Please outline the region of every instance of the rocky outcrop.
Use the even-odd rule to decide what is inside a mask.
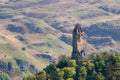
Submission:
[[[72,46],[72,39],[69,37],[65,35],[61,35],[63,36],[60,36],[60,40],[61,40],[67,44]]]
[[[40,46],[45,46],[47,44],[45,43],[34,43],[31,45],[39,47]]]
[[[23,38],[25,37],[20,36],[16,36],[17,39],[21,41],[25,41],[27,40]]]
[[[14,17],[12,15],[4,14],[0,14],[0,19],[6,19]]]
[[[13,64],[11,62],[5,63],[4,61],[0,61],[0,70],[6,73],[11,74],[13,73],[14,69],[13,68]]]
[[[45,46],[52,47],[54,46],[50,43],[33,43],[32,45],[37,47],[41,46]]]
[[[9,0],[9,2],[18,2],[22,0],[20,0]]]
[[[28,23],[24,24],[26,25],[29,33],[42,33],[42,29],[33,24]]]
[[[99,3],[103,0],[76,0],[76,2],[81,3],[79,4],[86,3],[92,4]]]
[[[25,34],[25,32],[23,28],[22,27],[11,24],[10,23],[7,27],[7,31],[8,29],[9,31],[18,33]]]
[[[43,13],[38,13],[40,14],[36,13],[29,13],[23,12],[23,16],[24,15],[28,17],[32,17],[35,18],[42,19],[48,16],[47,14]]]
[[[46,59],[53,63],[57,60],[51,55],[46,53],[42,53],[44,54],[37,54],[36,57],[38,57]]]
[[[39,2],[41,5],[47,5],[53,3],[58,3],[60,1],[58,0],[43,0]]]
[[[82,18],[82,20],[85,19],[90,19],[95,18],[101,16],[109,16],[109,14],[105,12],[97,11],[92,10],[87,13],[79,16],[81,20]]]
[[[5,62],[1,61],[0,62],[0,68],[3,69],[7,69],[7,64]]]
[[[10,62],[8,62],[7,66],[8,68],[7,69],[8,71],[12,71],[13,69],[13,64]]]
[[[28,32],[32,34],[33,33],[42,33],[42,29],[38,27],[35,25],[28,23],[25,24],[27,28],[27,31],[26,31],[22,28],[24,27],[13,25],[14,24],[9,24],[6,29],[10,31],[10,32],[14,32],[22,34],[25,34],[28,30]],[[23,38],[19,36],[17,37],[19,40],[23,40]]]
[[[29,71],[34,74],[38,71],[35,66],[28,62],[23,60],[17,59],[15,59],[18,66],[19,66],[21,72],[22,70],[24,72]]]
[[[120,14],[120,9],[118,8],[114,8],[113,6],[113,8],[106,6],[100,6],[99,9],[101,9],[107,12],[110,12],[116,14]]]
[[[91,38],[87,41],[91,44],[94,44],[96,46],[104,46],[111,45],[109,46],[113,45],[112,40],[108,37],[105,37],[101,38]]]
[[[71,26],[71,23],[70,23],[66,21],[59,22],[59,21],[54,18],[57,16],[52,16],[50,17],[45,19],[45,22],[54,28],[64,33],[71,33],[71,31],[69,27]]]
[[[113,38],[114,40],[119,41],[120,39],[120,37],[117,36],[120,36],[120,29],[119,25],[115,25],[108,23],[97,23],[99,24],[94,24],[89,26],[89,27],[84,28],[85,33],[89,36],[88,37],[94,36],[99,37],[108,37],[109,36]]]

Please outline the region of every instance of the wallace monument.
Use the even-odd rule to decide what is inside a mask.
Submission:
[[[81,28],[81,25],[80,24],[76,24],[76,25],[73,31],[73,50],[71,58],[74,59],[81,58],[85,57],[85,54],[82,40],[83,32]]]

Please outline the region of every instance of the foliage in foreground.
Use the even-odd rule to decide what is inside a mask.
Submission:
[[[1,71],[0,72],[0,80],[9,80],[7,75],[5,74]]]
[[[95,55],[93,53],[89,59],[70,60],[69,58],[65,58],[65,57],[60,60],[57,65],[53,64],[51,64],[44,69],[38,73],[34,75],[30,76],[26,78],[23,79],[26,80],[119,80],[120,78],[120,55],[116,54],[112,54],[104,53],[103,54],[99,54]]]

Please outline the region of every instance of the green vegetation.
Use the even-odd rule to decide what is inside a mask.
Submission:
[[[46,66],[47,65],[44,65],[44,64],[47,64],[48,64],[48,63],[44,61],[44,62],[37,59],[33,56],[24,51],[23,51],[15,46],[11,44],[7,43],[5,44],[0,44],[0,46],[1,52],[5,52],[2,54],[6,54],[6,57],[3,57],[3,60],[7,62],[10,61],[17,67],[15,59],[19,59],[24,61],[24,60],[29,62],[30,60],[30,63],[34,64],[34,66],[35,64],[37,68],[42,68]],[[38,64],[39,62],[44,63],[43,65],[40,64]],[[1,53],[0,55],[2,55]],[[1,59],[1,58],[0,57],[0,59]]]
[[[35,58],[35,57],[30,54],[28,54],[24,48],[25,48],[27,47],[23,47],[19,48],[14,45],[12,45],[8,43],[3,43],[5,44],[0,44],[0,71],[1,69],[3,73],[4,72],[9,75],[10,80],[12,78],[21,78],[21,77],[30,75],[32,73],[37,73],[34,71],[41,69],[39,70],[44,69],[42,68],[49,64],[48,62],[44,60],[44,62],[42,58],[40,59]],[[7,80],[5,79],[0,79],[1,80]]]
[[[9,80],[8,76],[2,72],[0,70],[0,80]]]
[[[120,27],[120,19],[119,0],[0,0],[0,62],[4,63],[4,65],[8,64],[8,63],[12,64],[13,73],[9,74],[8,74],[11,79],[11,74],[16,79],[22,76],[27,76],[32,73],[29,72],[34,72],[33,68],[38,70],[40,69],[41,70],[50,63],[49,58],[46,58],[37,56],[37,55],[42,54],[47,54],[46,55],[51,57],[56,58],[61,55],[65,55],[69,56],[72,51],[72,46],[68,45],[69,44],[67,43],[72,44],[72,37],[71,32],[72,34],[74,24],[78,23],[82,24],[82,27],[85,33],[85,40],[87,40],[87,42],[91,44],[100,51],[105,51],[103,50],[119,52],[120,50],[120,46],[119,48],[120,42],[120,31],[119,33]],[[60,64],[54,66],[57,68],[56,73],[53,73],[60,79],[66,79],[70,80],[75,79],[74,76],[76,76],[75,70],[79,69],[77,70],[80,72],[79,76],[88,78],[89,77],[88,73],[89,73],[85,66],[83,66],[79,68],[79,64],[74,61],[69,60],[63,64],[67,67],[65,67]],[[92,60],[89,61],[84,64],[88,63],[87,65],[91,71],[91,68],[95,68],[95,70],[90,73],[95,75],[91,77],[96,77],[96,75],[104,79],[105,75],[103,73],[99,74],[98,71],[101,71],[101,69],[97,70],[96,71],[96,67],[98,68],[103,66],[104,64],[106,67],[106,63],[107,62],[103,61],[96,63],[91,62]],[[41,74],[36,76],[37,75],[31,76],[31,77],[39,79],[42,75],[42,80],[46,79],[46,76],[48,76],[48,74],[44,69],[43,71],[39,73]],[[2,69],[1,69],[4,73],[6,69],[6,68]],[[62,35],[65,35],[62,39],[61,38]],[[28,67],[26,63],[30,65]],[[69,74],[71,76],[69,76],[65,74]],[[73,70],[74,71],[68,72],[71,70]]]
[[[119,80],[120,78],[120,55],[118,54],[109,54],[105,52],[104,53],[95,55],[96,54],[92,54],[90,58],[88,59],[84,59],[86,58],[76,60],[72,60],[68,58],[65,58],[65,57],[61,59],[58,63],[58,64],[54,65],[56,64],[51,64],[38,73],[34,75],[30,76],[26,78],[23,79],[26,80]]]

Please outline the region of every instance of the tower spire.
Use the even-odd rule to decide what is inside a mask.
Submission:
[[[77,57],[82,57],[83,56],[81,52],[83,49],[82,40],[83,32],[81,28],[81,25],[80,24],[76,24],[74,29],[73,32],[73,50],[71,58],[74,59],[79,58]]]

